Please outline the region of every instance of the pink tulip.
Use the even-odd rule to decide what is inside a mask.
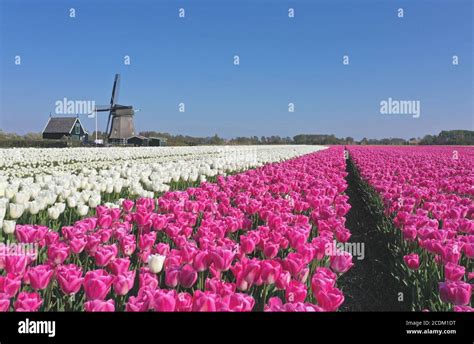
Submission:
[[[94,270],[86,273],[83,284],[85,293],[87,300],[104,300],[106,296],[109,292],[114,279],[114,277],[109,275],[106,271],[102,270]]]
[[[261,274],[261,268],[260,261],[256,260],[251,260],[246,262],[243,266],[242,274],[242,278],[247,282],[249,287],[257,283],[257,282],[260,278]]]
[[[8,312],[10,307],[10,296],[4,293],[0,293],[0,312]]]
[[[27,257],[24,255],[6,255],[5,258],[5,269],[7,273],[10,273],[21,276],[25,273],[27,264]]]
[[[443,262],[446,263],[450,262],[455,264],[459,264],[458,263],[461,257],[461,253],[460,248],[456,245],[449,245],[445,247],[442,257],[443,258]]]
[[[286,258],[282,261],[283,266],[285,270],[289,271],[292,276],[297,276],[301,270],[302,270],[305,265],[304,258],[301,254],[297,253],[289,253]]]
[[[176,305],[176,297],[177,299],[176,291],[174,290],[164,291],[166,290],[158,290],[155,295],[154,302],[154,308],[156,311],[163,312],[171,312],[175,311]]]
[[[316,298],[319,304],[324,310],[329,311],[336,311],[339,307],[344,301],[344,297],[342,293],[339,289],[335,288],[329,288],[327,289],[323,289],[319,290],[316,294]]]
[[[276,261],[272,261],[266,260],[261,263],[261,277],[263,281],[264,284],[269,284],[267,285],[273,284],[277,281],[280,276],[281,272],[281,264]]]
[[[415,226],[405,226],[402,230],[403,236],[406,241],[408,241],[413,242],[416,238],[417,234],[417,230]]]
[[[129,271],[116,275],[114,279],[113,286],[115,294],[120,295],[126,295],[133,287],[135,279],[135,271]]]
[[[7,275],[5,276],[0,276],[0,292],[5,294],[9,296],[10,298],[16,295],[20,289],[22,281],[22,277],[14,274],[15,273],[7,273]]]
[[[209,252],[209,257],[214,266],[214,268],[218,271],[226,271],[229,269],[235,254],[230,250],[219,248]]]
[[[98,218],[98,226],[101,228],[106,228],[104,229],[110,228],[110,226],[112,223],[112,216],[105,214]]]
[[[157,288],[158,284],[158,280],[156,274],[152,273],[148,268],[142,268],[140,269],[139,278],[139,288],[141,289],[145,287],[149,287],[153,289]]]
[[[420,266],[419,257],[417,254],[408,254],[410,255],[405,255],[403,258],[408,268],[412,270],[417,270],[419,267]]]
[[[102,267],[107,265],[117,256],[118,252],[117,246],[114,243],[113,245],[99,246],[96,251],[94,256],[95,260],[97,266]]]
[[[224,297],[235,293],[236,287],[237,286],[233,283],[225,282],[217,278],[208,279],[205,280],[205,290],[213,293],[222,297]]]
[[[472,288],[470,284],[460,281],[455,281],[453,282],[439,282],[439,288],[440,296],[442,301],[448,303],[452,303],[459,306],[464,306],[470,303],[471,296],[472,292]]]
[[[84,310],[87,312],[113,312],[115,311],[115,307],[114,300],[111,299],[106,301],[100,300],[94,300],[88,301],[84,303]]]
[[[291,274],[287,271],[282,271],[279,276],[277,280],[275,281],[275,285],[277,289],[284,290],[287,288],[291,280]]]
[[[311,289],[315,297],[319,291],[331,290],[335,286],[337,275],[329,269],[324,267],[317,268],[315,273],[312,277],[311,282]]]
[[[100,236],[95,233],[92,233],[86,237],[87,242],[85,248],[86,252],[90,255],[93,256],[95,253],[101,242],[101,240]]]
[[[170,288],[174,288],[178,285],[180,272],[180,268],[178,266],[174,266],[165,270],[165,284]]]
[[[126,306],[126,312],[144,312],[152,309],[154,305],[154,298],[156,293],[155,289],[148,286],[140,288],[136,297],[134,296],[129,297]]]
[[[86,237],[75,237],[69,241],[69,247],[74,254],[78,254],[82,252],[85,248],[87,243],[87,241]]]
[[[132,255],[136,248],[136,243],[135,239],[133,235],[127,235],[123,237],[122,237],[120,241],[120,248],[124,255],[128,256]]]
[[[179,283],[182,287],[187,288],[191,288],[195,283],[197,281],[198,275],[197,273],[191,265],[187,264],[179,271],[178,277]]]
[[[16,312],[33,312],[38,311],[43,302],[43,301],[38,293],[34,292],[20,292],[14,304],[14,308]]]
[[[256,245],[256,243],[254,239],[248,236],[241,236],[240,239],[240,248],[243,253],[248,254],[252,253],[255,249]]]
[[[276,312],[280,311],[283,305],[283,304],[282,300],[278,297],[271,297],[268,301],[264,308],[265,312]]]
[[[198,252],[197,253],[194,257],[193,262],[193,267],[194,267],[196,271],[201,272],[207,270],[209,266],[209,257],[208,252],[207,250],[203,250]]]
[[[177,295],[176,304],[176,311],[181,312],[189,312],[192,310],[193,298],[191,294],[183,292],[185,293],[180,293]]]
[[[111,261],[107,266],[110,271],[113,275],[117,275],[122,274],[128,272],[129,266],[130,268],[130,263],[131,263],[129,258],[116,258]]]
[[[36,290],[41,290],[46,289],[53,275],[53,271],[50,266],[46,265],[39,265],[29,269],[27,272],[31,287]]]
[[[156,240],[156,232],[151,232],[149,233],[140,235],[139,238],[139,242],[138,247],[139,245],[140,250],[150,250]]]
[[[279,244],[268,242],[267,241],[264,245],[264,249],[263,252],[266,258],[270,259],[276,257],[278,253],[279,249]]]
[[[83,282],[82,273],[81,269],[77,266],[73,264],[58,266],[56,272],[57,276],[57,280],[62,291],[67,295],[71,295],[75,294],[79,291],[81,287]]]
[[[45,243],[48,246],[50,246],[57,243],[59,240],[59,233],[54,231],[48,231],[44,237]]]
[[[449,281],[457,281],[462,279],[462,278],[465,274],[465,268],[462,266],[455,264],[451,263],[447,263],[445,266],[445,272],[446,280]]]
[[[474,259],[474,243],[466,243],[463,247],[463,251],[466,257],[468,257],[470,259]]]
[[[125,199],[122,203],[122,207],[125,212],[130,212],[134,206],[134,202],[131,200]]]
[[[216,295],[209,292],[203,292],[199,290],[198,290],[194,293],[193,300],[193,309],[191,309],[195,312],[215,312],[216,310]]]
[[[354,264],[352,262],[352,255],[347,252],[344,251],[340,252],[336,252],[336,254],[331,256],[330,259],[330,265],[331,269],[337,273],[344,273],[348,271]]]
[[[474,308],[469,306],[454,306],[453,310],[456,312],[474,312]]]
[[[297,281],[291,281],[285,292],[285,295],[287,302],[294,303],[300,302],[304,302],[307,294],[306,286],[302,283]]]
[[[228,310],[232,312],[248,312],[252,311],[255,304],[255,301],[253,297],[249,295],[241,293],[236,293],[229,296],[228,309]]]
[[[60,242],[53,244],[51,244],[48,248],[47,255],[52,264],[57,265],[62,264],[67,258],[69,254],[69,246],[64,243]]]

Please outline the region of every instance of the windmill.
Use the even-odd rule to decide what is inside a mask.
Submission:
[[[120,74],[116,74],[113,86],[111,98],[109,106],[98,106],[96,109],[97,112],[102,112],[109,111],[109,115],[106,129],[107,139],[108,143],[126,143],[126,140],[135,134],[133,118],[135,112],[132,106],[119,105],[117,102],[120,84]],[[110,130],[108,129],[110,124]]]

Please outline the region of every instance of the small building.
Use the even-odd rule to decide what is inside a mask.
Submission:
[[[132,136],[127,139],[127,143],[130,145],[139,146],[148,146],[149,144],[149,139],[146,137],[139,135],[134,135],[136,136]]]
[[[166,144],[166,140],[165,138],[153,137],[147,137],[139,135],[134,135],[136,136],[132,136],[127,139],[127,144],[137,146],[165,146]]]
[[[84,128],[78,117],[50,117],[42,133],[43,139],[61,139],[64,137],[70,138],[74,140],[86,141],[88,136],[88,132]]]
[[[149,141],[148,145],[151,146],[166,146],[167,141],[166,138],[154,137],[149,137]]]

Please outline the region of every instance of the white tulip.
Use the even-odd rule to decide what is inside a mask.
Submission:
[[[39,213],[40,209],[40,205],[38,201],[33,201],[29,203],[28,209],[30,214],[34,215]]]
[[[15,203],[22,204],[26,203],[29,199],[29,194],[27,192],[23,191],[17,193],[14,198]]]
[[[89,208],[88,206],[82,204],[77,206],[77,212],[80,216],[84,216],[88,214]]]
[[[5,193],[5,189],[6,189],[8,184],[7,183],[6,181],[2,181],[1,183],[0,181],[0,197],[4,197]]]
[[[59,218],[60,212],[58,208],[54,206],[49,208],[48,208],[47,212],[50,219],[55,220]]]
[[[60,213],[63,213],[64,212],[66,208],[66,204],[64,203],[58,203],[55,205]]]
[[[10,203],[9,212],[9,217],[12,219],[17,219],[21,217],[24,212],[25,208],[24,204],[22,204]]]
[[[67,204],[69,208],[75,208],[77,205],[77,200],[75,196],[69,196],[66,201],[67,201]]]
[[[101,198],[99,193],[99,195],[95,194],[90,197],[88,203],[89,207],[94,208],[95,208],[100,204]]]
[[[6,188],[4,194],[6,198],[11,199],[14,197],[17,191],[18,190],[14,187],[10,186]]]
[[[10,220],[3,220],[3,230],[5,234],[13,234],[15,231],[16,225],[16,221]]]
[[[148,256],[148,265],[151,272],[156,274],[162,271],[164,262],[166,257],[167,256],[157,254],[153,254]]]

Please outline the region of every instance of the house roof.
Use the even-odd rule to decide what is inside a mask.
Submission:
[[[78,120],[82,128],[82,124],[77,117],[50,117],[48,122],[44,130],[43,129],[43,133],[62,133],[67,134],[71,132],[77,120]],[[83,129],[87,134],[87,132],[83,127]]]
[[[143,140],[148,140],[149,138],[139,135],[135,135],[130,137],[126,140],[134,139],[132,138],[137,138]]]

